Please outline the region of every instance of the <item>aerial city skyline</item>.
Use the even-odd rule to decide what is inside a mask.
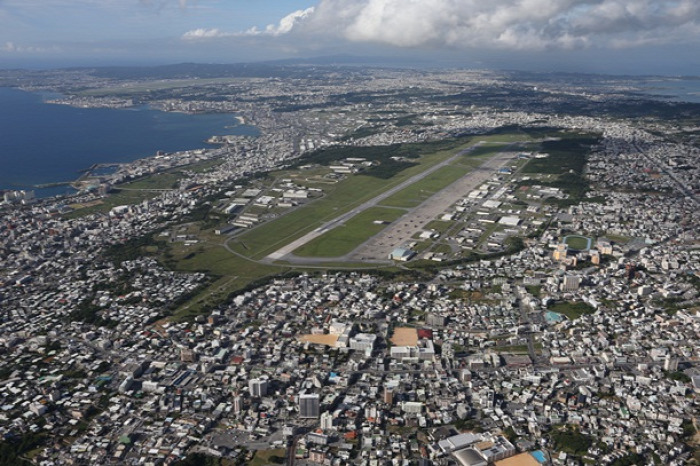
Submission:
[[[658,91],[697,80],[472,70],[419,70],[350,66],[184,64],[157,68],[94,68],[0,71],[0,165],[8,185],[0,195],[0,464],[56,466],[67,464],[252,465],[328,466],[417,464],[427,466],[697,465],[700,461],[696,423],[700,375],[700,237],[699,105]],[[191,130],[206,116],[211,136],[192,148],[187,139],[142,158],[103,156],[100,148],[120,138],[145,145],[144,130],[171,126]],[[89,146],[77,180],[20,187],[4,173],[12,163],[45,168],[79,150],[78,141]],[[78,127],[71,143],[43,130],[25,130],[44,113],[45,120]],[[23,131],[25,143],[8,148],[7,136]],[[133,125],[106,117],[108,113],[135,120]],[[44,196],[43,188],[60,188],[59,196]],[[45,153],[37,148],[40,138],[52,142]]]
[[[0,465],[315,466],[700,466],[700,229],[700,0],[0,0]]]
[[[183,62],[227,63],[343,55],[388,59],[389,63],[428,66],[628,74],[694,75],[700,67],[695,51],[700,42],[700,5],[690,0],[539,0],[484,2],[465,0],[402,1],[396,0],[300,0],[282,1],[150,0],[107,1],[71,0],[1,0],[0,11],[0,68],[116,65],[155,65]]]

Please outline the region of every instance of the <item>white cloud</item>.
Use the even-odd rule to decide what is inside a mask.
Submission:
[[[1,45],[0,46],[0,52],[22,54],[26,53],[29,54],[33,54],[52,53],[60,51],[60,48],[55,46],[49,47],[27,46],[23,45],[19,45],[12,41],[8,41]]]
[[[278,25],[271,25],[262,30],[254,28],[239,34],[279,36],[295,33],[308,35],[333,36],[356,42],[382,43],[401,47],[446,46],[458,48],[495,48],[515,50],[569,49],[591,46],[632,46],[636,44],[669,43],[677,41],[699,40],[697,35],[682,35],[679,31],[693,31],[700,27],[700,2],[695,0],[417,0],[321,0],[316,7],[297,11],[283,18]],[[184,36],[194,36],[191,31]]]
[[[194,30],[187,31],[182,37],[185,40],[192,40],[190,41],[214,38],[231,36],[234,34],[230,33],[223,32],[216,28],[210,29],[199,28]]]
[[[297,27],[299,23],[310,17],[315,11],[315,7],[310,8],[293,12],[281,19],[278,24],[271,24],[261,30],[255,27],[242,32],[227,32],[216,29],[207,29],[201,28],[188,31],[182,35],[182,39],[191,41],[216,38],[229,37],[260,36],[270,36],[274,37],[291,33]]]
[[[315,8],[311,7],[304,10],[298,10],[288,15],[281,19],[278,25],[268,25],[264,31],[257,31],[253,28],[247,32],[254,34],[264,34],[276,36],[290,33],[295,27],[314,14]]]

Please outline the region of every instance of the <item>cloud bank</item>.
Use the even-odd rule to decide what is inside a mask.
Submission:
[[[279,24],[237,33],[200,29],[185,33],[183,39],[199,39],[237,35],[294,36],[338,37],[354,42],[378,43],[401,47],[418,47],[491,48],[513,50],[569,49],[589,47],[618,48],[660,44],[697,42],[700,37],[700,1],[694,0],[406,0],[321,0],[318,6],[292,13],[281,20]]]

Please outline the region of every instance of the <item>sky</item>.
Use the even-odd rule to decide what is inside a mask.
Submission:
[[[230,63],[340,55],[378,57],[389,62],[427,66],[628,74],[700,75],[700,0],[0,0],[0,68],[114,65],[155,65],[185,62]]]

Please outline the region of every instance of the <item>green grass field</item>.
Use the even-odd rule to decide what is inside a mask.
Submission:
[[[416,207],[436,193],[453,183],[471,171],[471,168],[460,164],[451,165],[443,167],[419,181],[405,188],[381,202],[381,205],[394,207],[409,208]]]
[[[214,306],[226,300],[231,293],[242,289],[247,285],[252,282],[287,271],[289,268],[266,265],[232,254],[225,249],[224,244],[226,237],[216,235],[210,230],[202,230],[199,223],[194,223],[177,228],[177,233],[198,236],[200,243],[188,246],[180,242],[168,243],[164,250],[159,251],[159,258],[164,265],[171,269],[187,272],[204,272],[213,278],[213,282],[193,299],[176,309],[173,317],[177,320],[186,319],[200,314],[206,309]]]
[[[333,229],[294,251],[296,255],[303,257],[338,257],[350,253],[361,244],[384,229],[390,223],[402,216],[405,212],[398,209],[375,207],[367,210],[350,219],[344,224]],[[373,221],[383,221],[388,223],[377,224]]]
[[[528,354],[528,345],[511,345],[509,346],[494,346],[489,349],[498,353],[519,354]]]
[[[452,248],[447,244],[437,243],[439,244],[435,244],[431,249],[431,252],[436,253],[451,254],[452,252]]]
[[[626,236],[623,236],[611,234],[606,234],[605,237],[609,239],[611,241],[622,245],[627,244],[630,240],[630,238]]]
[[[550,311],[565,315],[569,320],[574,320],[584,315],[592,314],[595,310],[593,307],[583,302],[559,302],[549,307]]]
[[[198,272],[205,272],[210,275],[217,277],[215,281],[201,293],[175,311],[174,316],[176,320],[186,319],[189,317],[199,315],[205,309],[225,301],[230,294],[243,288],[250,283],[258,280],[284,272],[287,268],[265,265],[231,254],[220,244],[202,243],[194,246],[185,246],[181,244],[173,245],[168,252],[168,257],[164,261],[179,271]]]
[[[430,230],[434,230],[442,234],[443,234],[456,224],[456,222],[448,221],[435,220],[430,222],[426,224],[425,229]]]
[[[323,223],[332,219],[382,192],[384,184],[380,179],[360,175],[356,176],[329,188],[324,197],[270,221],[240,235],[231,245],[234,250],[239,253],[255,259],[261,259],[297,238],[318,227]]]
[[[252,460],[250,461],[249,466],[264,466],[272,464],[283,464],[286,456],[286,449],[275,449],[273,450],[261,450],[256,452]]]
[[[591,241],[589,238],[581,236],[571,235],[573,236],[567,236],[564,241],[570,248],[579,251],[584,251],[589,249],[589,244]]]

